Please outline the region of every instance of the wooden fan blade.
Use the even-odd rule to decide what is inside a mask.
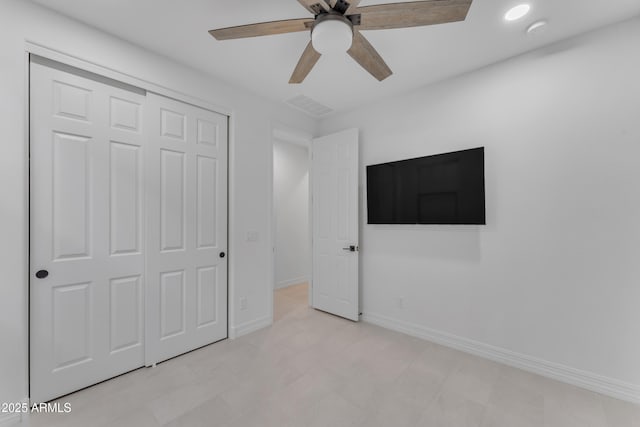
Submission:
[[[297,32],[308,31],[307,23],[312,23],[315,21],[310,18],[302,18],[300,19],[294,19],[261,23],[211,30],[209,32],[212,36],[218,40],[224,40],[244,38]]]
[[[473,0],[425,0],[411,2],[387,4],[359,7],[354,11],[361,15],[361,23],[357,28],[361,30],[369,30],[403,28],[438,24],[461,21],[465,20]]]
[[[381,81],[393,74],[389,67],[375,49],[359,31],[355,30],[352,45],[347,53],[366,70],[377,79]]]
[[[362,1],[360,0],[346,0],[351,4],[345,13],[346,14],[351,14],[356,13],[356,8],[357,10],[359,3]]]
[[[328,12],[331,8],[331,7],[327,0],[298,0],[298,2],[310,12],[315,15],[316,15],[322,12]]]
[[[313,47],[311,42],[309,42],[300,59],[290,79],[289,84],[301,84],[321,57],[321,54],[316,51]]]

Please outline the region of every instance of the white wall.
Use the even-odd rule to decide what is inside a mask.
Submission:
[[[306,147],[291,143],[276,140],[273,147],[275,234],[275,287],[280,288],[308,281],[310,272],[309,203],[309,153]]]
[[[366,207],[362,208],[361,279],[364,319],[499,358],[503,356],[540,372],[559,376],[563,371],[575,382],[603,391],[640,402],[640,78],[640,20],[636,19],[577,38],[369,107],[324,120],[322,134],[356,125],[361,128],[361,181],[365,184],[365,165],[485,145],[487,226],[366,226]],[[546,373],[543,361],[551,362]],[[403,296],[405,307],[398,307]]]
[[[32,41],[83,59],[233,110],[233,119],[230,173],[231,193],[230,268],[235,297],[230,308],[234,314],[229,325],[240,333],[269,321],[271,253],[267,239],[270,233],[269,212],[270,207],[271,155],[271,125],[274,120],[314,134],[315,122],[302,114],[253,96],[202,73],[184,67],[132,45],[22,0],[1,0],[0,12],[0,145],[0,402],[16,402],[27,397],[28,245],[28,196],[26,131],[27,127],[25,41]],[[246,231],[258,231],[258,242],[246,242]],[[239,297],[247,297],[247,310],[240,311]]]

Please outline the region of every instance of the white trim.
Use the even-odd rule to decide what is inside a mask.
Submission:
[[[232,339],[238,338],[245,335],[272,325],[272,316],[264,316],[264,317],[249,321],[230,329],[230,335]]]
[[[24,116],[23,141],[23,161],[25,175],[22,182],[24,193],[24,203],[26,218],[26,226],[22,233],[25,244],[24,251],[24,263],[23,268],[26,285],[23,289],[24,302],[26,309],[22,315],[23,349],[26,357],[23,381],[24,381],[24,394],[28,394],[22,401],[29,403],[30,381],[30,331],[31,305],[30,290],[31,286],[30,261],[31,206],[30,205],[31,177],[30,154],[31,145],[30,124],[30,108],[31,56],[29,52],[25,51],[23,64],[24,68],[24,107],[23,112]]]
[[[365,312],[362,317],[363,321],[419,338],[423,339],[520,369],[609,396],[634,403],[640,403],[640,386],[628,383],[615,379],[526,355],[514,352],[506,349],[439,331],[380,315]]]
[[[310,148],[312,138],[311,134],[293,129],[279,123],[274,123],[272,126],[272,135],[274,139]]]
[[[268,222],[267,237],[267,247],[269,252],[268,257],[269,261],[268,266],[268,316],[272,324],[274,320],[274,294],[276,283],[275,278],[276,270],[275,266],[276,260],[275,254],[276,248],[276,226],[274,176],[274,146],[275,136],[277,129],[280,125],[272,121],[270,125],[269,151],[268,156],[268,187],[267,192],[268,196],[267,217]]]
[[[305,147],[308,149],[309,161],[309,173],[311,166],[311,147],[313,138],[311,134],[296,129],[277,121],[271,121],[270,126],[269,157],[269,172],[268,193],[270,197],[268,200],[268,224],[269,224],[267,240],[268,244],[270,261],[268,274],[269,294],[268,308],[269,312],[268,316],[273,324],[274,315],[273,308],[274,304],[273,295],[274,290],[288,285],[281,286],[281,283],[276,283],[275,274],[275,248],[276,226],[275,204],[274,199],[275,196],[273,183],[274,179],[274,170],[273,166],[274,160],[274,145],[275,141],[281,141]],[[311,206],[312,192],[311,181],[309,181],[308,195],[309,201],[309,249],[312,259],[312,215]],[[311,298],[312,274],[305,278],[309,285],[309,306],[311,306]],[[311,260],[311,269],[313,268]]]
[[[233,115],[233,110],[187,94],[131,75],[120,71],[115,70],[105,65],[86,60],[63,52],[36,42],[27,40],[25,43],[25,50],[30,53],[108,78],[152,92],[168,97],[228,116]]]
[[[275,288],[278,289],[285,288],[291,286],[305,283],[309,281],[309,276],[302,276],[282,281],[276,283]]]
[[[235,246],[233,241],[236,213],[235,205],[236,197],[236,182],[234,177],[236,157],[236,149],[235,114],[228,116],[228,136],[227,159],[227,206],[228,210],[227,215],[227,297],[227,330],[229,338],[235,338],[234,332],[235,328],[236,274],[235,276],[236,267]]]
[[[314,255],[313,249],[314,233],[313,192],[314,183],[313,182],[313,150],[315,138],[311,138],[308,153],[308,177],[309,192],[308,203],[309,221],[308,225],[309,241],[308,245],[310,258],[308,285],[308,306],[313,308],[313,289],[314,265],[313,261]]]

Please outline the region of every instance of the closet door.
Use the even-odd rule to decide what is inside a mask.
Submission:
[[[146,160],[148,197],[147,204],[147,293],[146,310],[147,340],[146,365],[153,364],[227,337],[227,117],[222,115],[148,92],[147,101],[147,123],[150,137]]]
[[[144,252],[143,217],[144,196],[142,163],[145,142],[142,125],[144,92],[42,59],[34,58],[31,64],[30,117],[31,146],[30,239],[30,384],[32,402],[45,402],[144,365]]]

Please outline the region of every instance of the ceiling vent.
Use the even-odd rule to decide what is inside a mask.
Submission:
[[[326,115],[334,111],[332,109],[304,95],[299,95],[284,102],[314,117],[320,117]]]

